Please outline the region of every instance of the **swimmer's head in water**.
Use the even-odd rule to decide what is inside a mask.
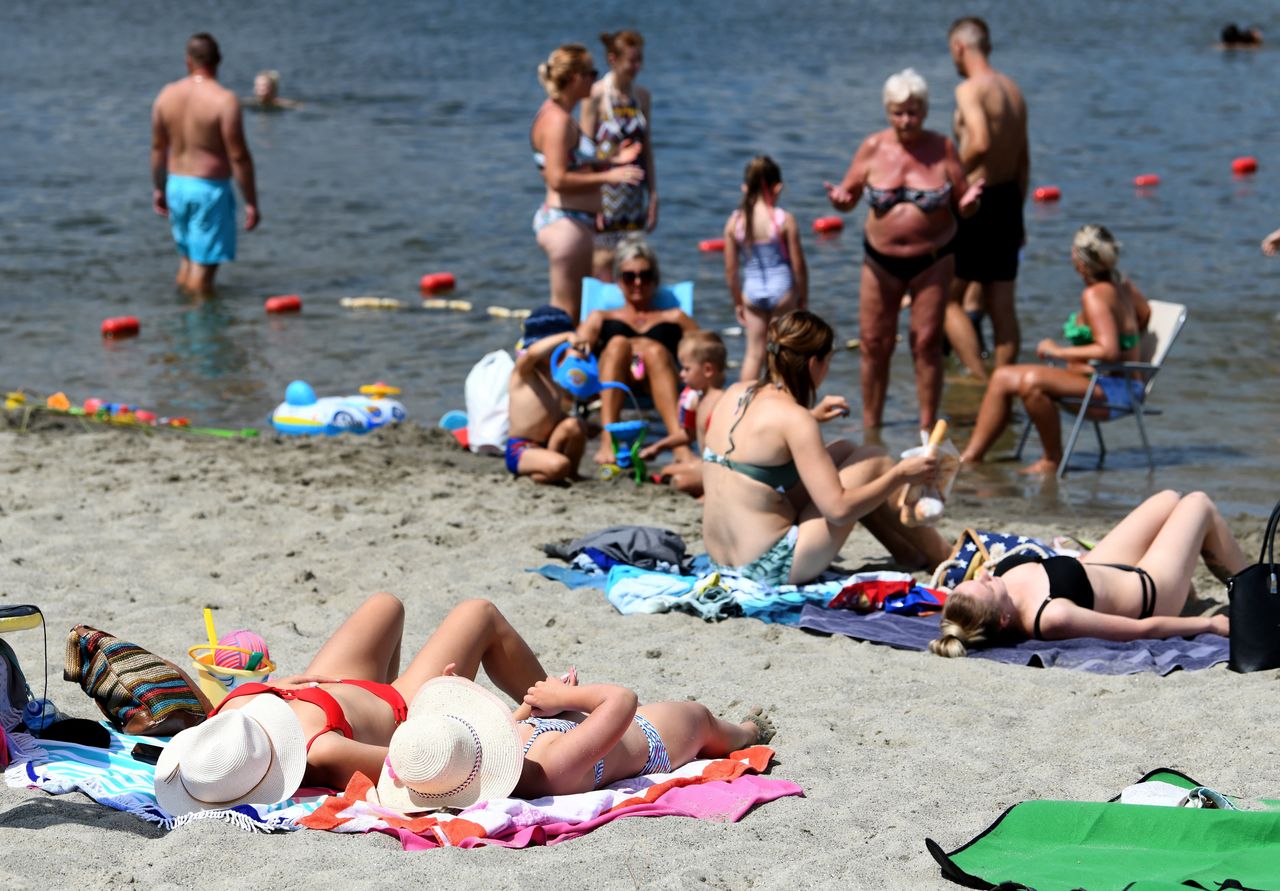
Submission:
[[[216,69],[221,60],[220,49],[215,39],[209,33],[201,32],[190,37],[186,45],[186,55],[189,61],[197,68]]]
[[[1121,245],[1107,228],[1099,225],[1086,224],[1077,231],[1073,239],[1072,256],[1081,272],[1093,281],[1111,281],[1117,271],[1118,258]]]
[[[588,79],[587,88],[594,79],[595,72],[591,56],[586,47],[580,44],[567,44],[561,46],[552,52],[545,62],[540,63],[537,69],[538,78],[550,98],[555,101],[561,98],[575,79],[586,75]]]
[[[787,389],[799,404],[811,408],[819,381],[815,381],[811,360],[824,365],[829,362],[834,342],[834,332],[830,325],[818,316],[805,310],[797,310],[774,318],[769,325],[765,365],[762,371],[762,380]]]
[[[278,98],[280,75],[276,70],[265,70],[256,74],[254,82],[254,95],[260,102],[271,102]]]

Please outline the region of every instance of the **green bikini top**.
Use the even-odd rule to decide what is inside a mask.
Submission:
[[[753,386],[743,398],[740,404],[739,415],[730,429],[728,434],[729,446],[724,455],[720,455],[705,446],[702,455],[703,460],[740,473],[754,480],[763,483],[781,494],[793,487],[801,480],[794,459],[778,465],[762,465],[730,460],[729,456],[736,448],[733,437],[735,431],[758,388]]]
[[[1072,312],[1063,325],[1063,335],[1072,345],[1081,346],[1093,343],[1093,338],[1090,326],[1078,320],[1078,313]],[[1120,334],[1119,344],[1122,351],[1128,351],[1138,346],[1141,340],[1141,334],[1136,332]]]

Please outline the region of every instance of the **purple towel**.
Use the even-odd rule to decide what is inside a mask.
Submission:
[[[1048,641],[1027,640],[1014,646],[980,648],[970,652],[972,657],[1019,665],[1071,668],[1100,674],[1117,675],[1155,672],[1163,676],[1177,669],[1192,670],[1205,668],[1228,660],[1229,646],[1227,637],[1207,633],[1191,638],[1118,642],[1089,638]],[[806,604],[798,624],[802,628],[910,650],[926,651],[929,642],[939,634],[938,616],[923,617],[894,615],[877,612],[865,615],[846,610],[832,610]]]

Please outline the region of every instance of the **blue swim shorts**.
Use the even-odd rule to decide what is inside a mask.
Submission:
[[[1130,409],[1137,403],[1141,402],[1144,396],[1144,383],[1136,378],[1126,377],[1102,376],[1098,380],[1098,386],[1107,403],[1115,407],[1110,412],[1111,419],[1128,413],[1124,409]]]
[[[173,237],[179,253],[193,262],[202,265],[214,265],[236,259],[236,211],[233,185],[231,179],[213,180],[189,176],[171,175],[167,177],[166,198]]]

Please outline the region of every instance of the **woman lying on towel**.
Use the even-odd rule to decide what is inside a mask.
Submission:
[[[937,471],[936,456],[916,457],[894,464],[879,447],[858,447],[843,439],[825,445],[818,425],[849,413],[847,400],[828,395],[815,407],[814,396],[829,372],[834,338],[832,328],[815,314],[801,310],[774,318],[770,323],[765,368],[759,382],[735,384],[726,391],[713,412],[705,438],[703,538],[711,559],[723,570],[771,586],[805,583],[822,573],[835,558],[859,519],[902,566],[935,566],[949,554],[946,542],[931,527],[905,528],[887,502],[904,484],[929,481]]]
[[[624,687],[606,684],[575,686],[550,677],[532,686],[524,697],[523,715],[533,714],[517,722],[511,710],[500,699],[467,679],[443,676],[427,682],[414,699],[407,719],[393,736],[377,790],[381,805],[405,812],[466,807],[477,802],[514,795],[523,799],[587,792],[628,777],[671,771],[699,757],[717,758],[773,737],[773,724],[756,710],[740,723],[723,722],[695,701],[663,702],[637,707],[637,695]]]
[[[1228,616],[1180,617],[1192,589],[1192,578],[1200,556],[1214,575],[1224,581],[1245,568],[1248,562],[1212,500],[1200,491],[1181,497],[1174,491],[1164,491],[1144,501],[1082,558],[1017,554],[1000,562],[994,574],[982,570],[974,580],[959,583],[948,598],[942,614],[940,638],[929,643],[932,652],[945,657],[965,656],[969,647],[1023,639],[1054,640],[1081,636],[1121,641],[1189,636],[1207,632],[1228,635]]]
[[[303,674],[270,684],[243,684],[229,694],[205,723],[176,734],[157,762],[155,792],[160,805],[173,816],[206,809],[225,809],[241,804],[271,804],[290,798],[302,784],[344,789],[357,770],[372,778],[379,776],[394,731],[407,718],[407,705],[428,680],[448,671],[473,679],[481,665],[492,682],[517,701],[547,676],[531,649],[494,605],[484,600],[469,600],[454,607],[403,672],[399,669],[405,609],[398,598],[382,592],[368,598],[322,646]]]

